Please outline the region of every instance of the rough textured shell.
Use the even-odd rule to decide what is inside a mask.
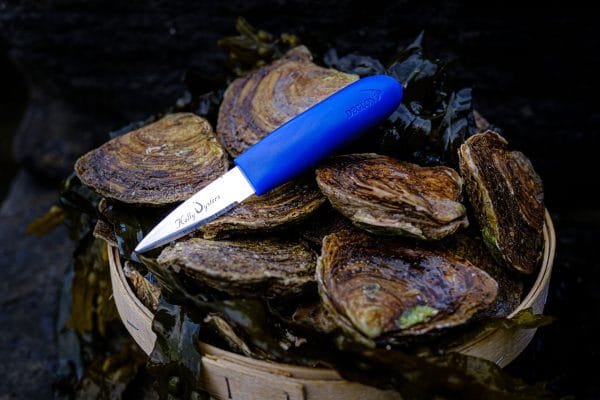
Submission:
[[[93,236],[104,241],[113,246],[117,246],[118,242],[112,225],[105,221],[101,219],[99,219],[94,227]]]
[[[276,188],[261,196],[252,196],[221,217],[201,227],[204,238],[209,239],[226,237],[235,234],[260,231],[266,231],[283,228],[306,218],[316,211],[326,200],[311,177],[299,180],[291,181]]]
[[[302,238],[320,250],[322,243],[324,237],[335,232],[352,228],[351,222],[334,209],[331,205],[327,204],[298,227],[296,231]]]
[[[135,267],[133,263],[126,261],[123,268],[123,273],[124,273],[137,296],[144,305],[153,311],[157,310],[161,293],[161,287],[156,283],[151,282],[142,275],[139,270]]]
[[[452,253],[464,258],[480,269],[485,271],[497,281],[499,288],[498,295],[493,303],[483,312],[483,316],[506,317],[518,307],[522,300],[524,292],[524,284],[522,276],[504,267],[504,265],[498,262],[493,258],[480,236],[478,231],[474,229],[468,229],[467,231],[459,233],[448,238],[444,244]]]
[[[528,158],[520,152],[507,150],[507,141],[496,133],[489,131],[470,137],[459,149],[460,171],[466,181],[466,190],[482,231],[484,241],[496,259],[521,272],[532,273],[537,269],[543,246],[543,237],[542,232],[544,217],[543,187],[541,180],[534,170]]]
[[[236,157],[279,126],[340,89],[358,79],[357,75],[351,75],[318,66],[311,62],[312,56],[303,45],[291,50],[282,58],[244,77],[236,79],[227,89],[219,111],[217,133],[221,142],[232,156]]]
[[[322,333],[332,333],[337,327],[333,319],[326,308],[324,307],[322,302],[318,301],[319,302],[313,302],[300,304],[293,314],[292,319],[294,322],[308,327]]]
[[[317,169],[317,183],[334,207],[358,226],[373,233],[405,235],[425,240],[439,239],[456,231],[459,227],[468,225],[465,208],[459,201],[461,197],[462,181],[457,172],[447,167],[422,167],[386,156],[368,153],[339,156],[331,159]]]
[[[442,249],[427,249],[398,239],[374,237],[357,232],[346,231],[329,235],[324,239],[322,253],[317,266],[317,282],[322,300],[340,327],[359,339],[384,343],[401,336],[422,334],[437,329],[458,325],[466,321],[477,311],[485,308],[492,303],[497,293],[497,283],[485,272],[475,267],[469,262]]]
[[[314,282],[314,271],[317,257],[303,242],[263,239],[258,240],[222,241],[215,241],[197,238],[193,238],[163,249],[157,261],[165,267],[171,266],[200,283],[234,295],[275,297],[300,294],[309,283]]]
[[[210,125],[206,120],[191,113],[169,114],[158,121],[114,139],[87,153],[76,162],[75,171],[84,184],[93,188],[103,196],[123,202],[136,204],[161,205],[183,201],[228,170],[228,157],[217,141]]]

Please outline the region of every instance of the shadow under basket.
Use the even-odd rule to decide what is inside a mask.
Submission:
[[[402,399],[396,391],[385,391],[369,386],[343,380],[337,372],[331,369],[305,367],[259,360],[229,352],[201,342],[200,347],[203,354],[200,381],[203,388],[215,399],[234,399],[329,400],[337,399],[352,400],[375,400]],[[108,245],[111,278],[115,303],[121,318],[128,331],[140,347],[148,354],[152,351],[156,337],[152,329],[153,314],[136,296],[126,280],[116,247]],[[475,340],[467,342],[455,349],[461,353],[488,359],[503,367],[510,363],[523,351],[533,338],[537,329],[499,329]],[[547,211],[543,230],[544,240],[544,249],[541,267],[538,276],[525,298],[509,317],[513,316],[521,310],[532,308],[535,313],[542,313],[546,300],[555,252],[556,239],[553,224]]]

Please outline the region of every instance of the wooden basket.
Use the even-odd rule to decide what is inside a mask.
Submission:
[[[232,399],[331,400],[335,399],[354,400],[375,400],[402,399],[397,392],[380,390],[376,388],[344,380],[332,369],[303,367],[258,360],[236,354],[202,343],[200,347],[203,355],[200,381],[204,389],[215,399]],[[148,354],[152,351],[156,337],[151,328],[153,316],[152,312],[142,304],[131,289],[124,274],[116,247],[108,245],[111,278],[115,302],[120,316],[129,332],[142,349]],[[466,343],[455,349],[462,353],[488,359],[503,367],[507,365],[521,353],[533,338],[536,329],[499,329],[474,341]],[[545,304],[555,251],[556,240],[553,224],[547,211],[543,233],[545,242],[542,264],[538,277],[524,300],[509,317],[524,309],[532,307],[535,313],[542,313]]]

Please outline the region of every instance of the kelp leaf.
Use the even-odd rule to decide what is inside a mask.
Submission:
[[[481,340],[500,329],[506,330],[534,329],[549,325],[555,321],[556,317],[540,314],[535,314],[532,308],[528,308],[518,312],[517,314],[510,318],[506,317],[495,318],[491,318],[479,321],[464,329],[460,329],[453,333],[439,340],[435,345],[439,348],[447,349],[454,348],[468,342],[476,342]]]
[[[112,297],[112,290],[109,273],[108,257],[105,243],[101,240],[93,239],[80,250],[74,260],[74,275],[72,283],[72,305],[71,318],[67,327],[74,328],[80,335],[92,333],[96,329],[101,336],[105,336],[108,323],[119,319],[118,313]]]
[[[394,62],[387,68],[387,73],[401,82],[405,90],[404,97],[404,102],[409,103],[415,101],[422,102],[432,97],[436,98],[444,94],[440,92],[443,77],[447,66],[439,60],[431,60],[424,56],[423,44],[424,32],[421,32],[415,40],[396,56]]]
[[[413,43],[409,45],[396,56],[394,61],[388,68],[386,73],[400,81],[405,89],[403,102],[378,129],[382,138],[379,151],[422,165],[444,165],[457,166],[456,151],[465,139],[475,133],[477,129],[472,112],[472,90],[467,88],[454,92],[447,89],[445,83],[447,65],[439,60],[426,57],[422,42],[423,42],[423,31]]]
[[[346,379],[357,381],[382,388],[398,390],[404,399],[411,400],[431,398],[454,399],[479,399],[498,400],[518,399],[522,400],[535,399],[550,399],[554,397],[540,384],[528,384],[517,378],[512,377],[493,362],[487,360],[452,352],[440,355],[431,353],[411,354],[399,351],[390,351],[383,349],[374,349],[358,352],[351,348],[347,348],[335,366],[336,370]]]
[[[132,340],[128,340],[121,348],[111,354],[99,356],[87,367],[83,376],[76,389],[74,399],[91,399],[89,398],[115,400],[123,398],[128,390],[135,385],[135,381],[143,367],[146,361],[146,356],[136,344]]]
[[[358,75],[362,77],[385,73],[385,68],[380,61],[371,57],[367,56],[352,54],[339,58],[337,52],[333,47],[325,53],[323,60],[326,66],[346,73]]]
[[[161,298],[158,305],[152,325],[152,330],[158,335],[154,348],[149,357],[147,365],[150,372],[156,380],[155,386],[161,398],[167,398],[172,395],[176,398],[189,399],[192,395],[196,396],[200,395],[194,389],[198,387],[198,380],[200,376],[201,360],[201,353],[197,347],[200,324],[193,322],[185,312],[178,306],[168,303]]]
[[[250,70],[254,69],[280,57],[288,50],[300,44],[299,39],[294,35],[287,33],[283,33],[278,37],[263,30],[260,30],[254,27],[243,17],[238,17],[236,21],[236,29],[240,35],[222,38],[216,43],[229,52],[229,60],[232,65],[234,72],[239,76],[243,75]]]
[[[452,158],[452,163],[457,164],[457,150],[466,138],[470,136],[468,117],[472,117],[472,90],[469,88],[465,88],[450,95],[448,105],[438,129],[441,140],[442,149],[448,158]]]
[[[28,225],[26,230],[27,234],[37,236],[43,236],[63,223],[65,216],[65,212],[62,207],[57,205],[52,205],[48,212],[41,217],[37,218]]]
[[[556,317],[539,314],[535,314],[532,308],[528,308],[518,312],[516,315],[511,318],[504,318],[499,321],[503,329],[532,329],[537,328],[548,325],[554,322],[556,319]]]

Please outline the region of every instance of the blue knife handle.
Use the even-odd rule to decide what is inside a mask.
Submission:
[[[234,162],[244,173],[254,188],[257,195],[263,194],[313,167],[320,161],[386,118],[398,107],[402,97],[402,87],[396,79],[382,74],[361,79],[340,90],[282,125],[236,158]]]

